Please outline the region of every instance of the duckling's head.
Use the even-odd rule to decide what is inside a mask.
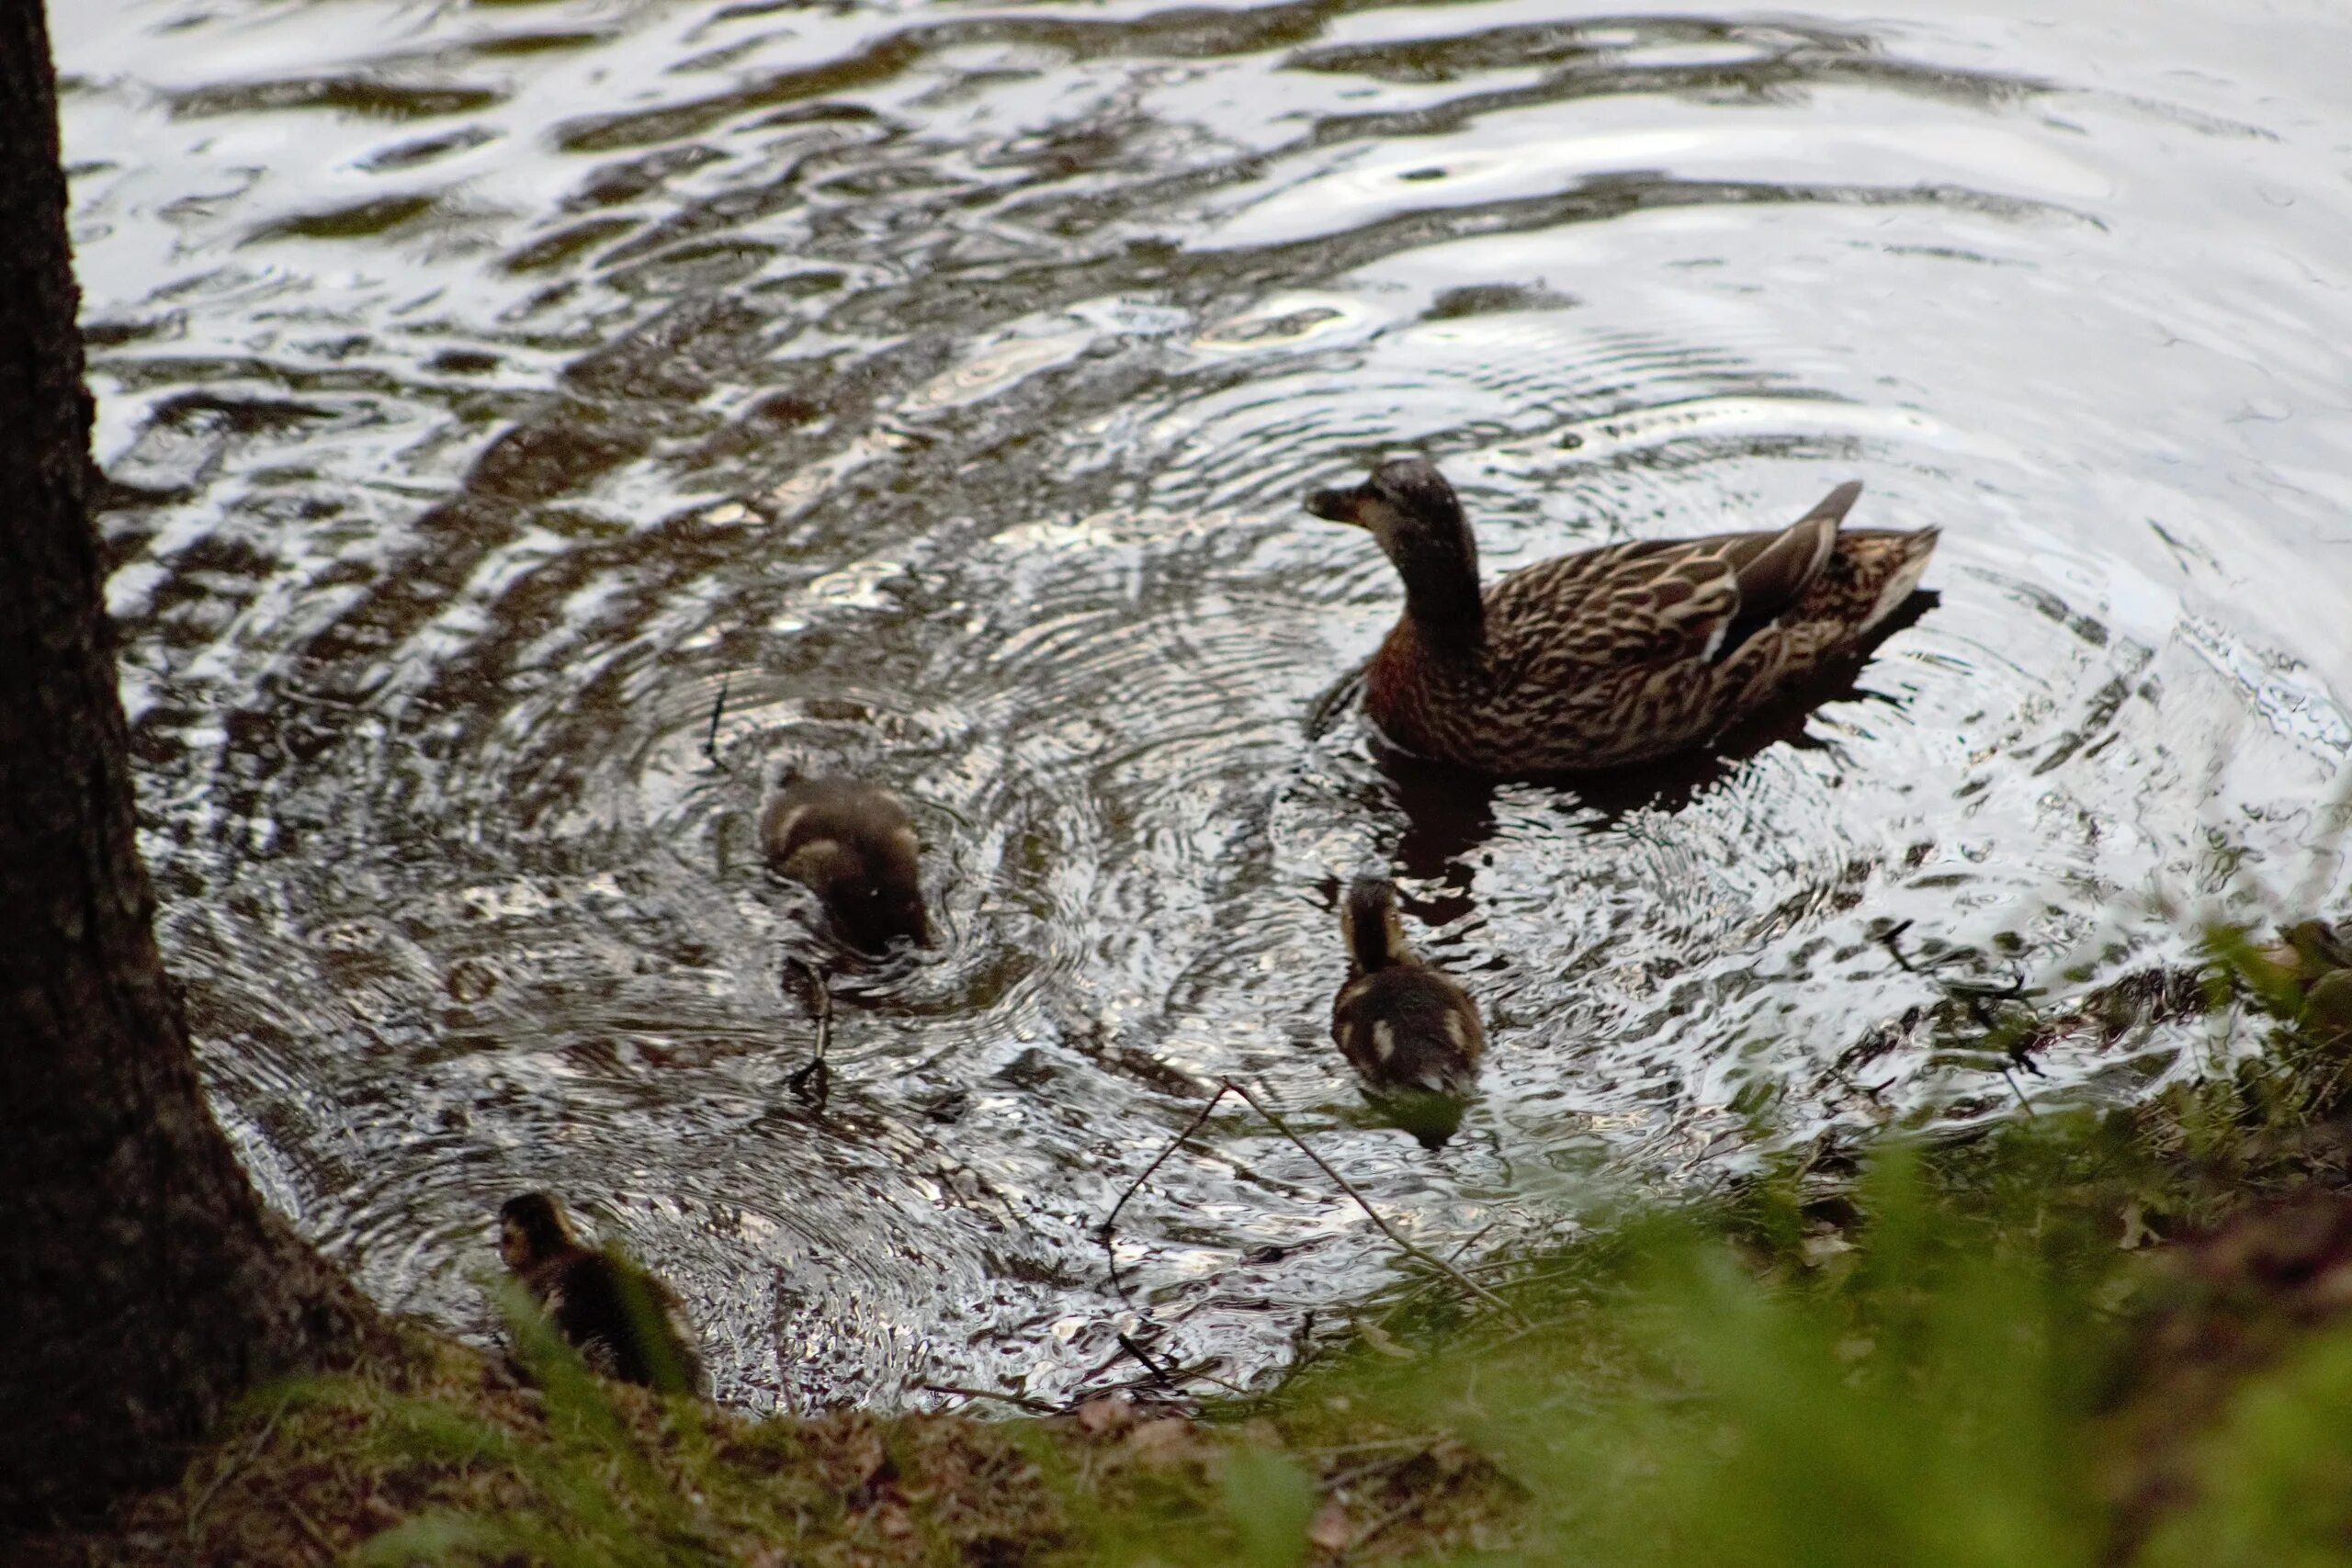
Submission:
[[[1394,884],[1384,878],[1366,876],[1352,881],[1340,905],[1340,931],[1353,970],[1360,974],[1416,962],[1404,936]]]
[[[548,1194],[533,1190],[508,1200],[500,1210],[500,1253],[507,1267],[519,1273],[553,1256],[579,1246],[578,1239],[562,1210]]]
[[[1391,459],[1375,466],[1365,481],[1352,488],[1318,490],[1306,497],[1306,508],[1317,517],[1364,528],[1374,536],[1406,584],[1409,609],[1417,620],[1438,626],[1464,622],[1476,626],[1480,609],[1476,546],[1454,490],[1433,464],[1419,457]]]

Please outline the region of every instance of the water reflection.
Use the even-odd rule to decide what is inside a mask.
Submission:
[[[1246,1378],[1281,1359],[1302,1315],[1385,1277],[1377,1241],[1286,1144],[1222,1112],[1126,1209],[1113,1292],[1092,1227],[1222,1075],[1254,1075],[1402,1225],[1503,1248],[1589,1171],[1680,1180],[1741,1157],[1741,1107],[1777,1095],[1790,1136],[1895,1119],[1956,1124],[2010,1103],[1998,1076],[1934,1055],[1947,980],[2026,970],[2067,993],[2181,956],[2119,897],[2218,886],[2223,843],[2285,877],[2352,742],[2346,502],[2344,115],[2301,24],[2180,3],[2016,17],[2005,7],[1568,21],[1532,1],[1438,7],[668,6],[571,0],[517,8],[119,0],[56,17],[129,699],[171,957],[187,982],[211,1085],[269,1193],[386,1299],[469,1324],[496,1203],[525,1186],[558,1190],[677,1280],[709,1333],[721,1393],[750,1404],[894,1397],[923,1381],[1062,1392],[1122,1356],[1116,1334]],[[1826,707],[1679,773],[1470,794],[1382,772],[1351,723],[1309,738],[1299,718],[1394,617],[1386,563],[1297,513],[1311,482],[1409,446],[1461,485],[1492,572],[1593,544],[1738,525],[1863,476],[1872,526],[1941,526],[1936,615],[1896,633]],[[786,764],[887,781],[918,815],[941,949],[845,981],[823,1114],[790,1095],[812,1025],[782,981],[807,909],[758,864],[760,789]],[[1380,866],[1489,1012],[1485,1099],[1437,1156],[1366,1115],[1327,1034],[1335,886]],[[2163,1020],[2051,1042],[2037,1097],[2130,1096],[2187,1067],[2206,1036]],[[1907,919],[1951,960],[1934,975],[1897,964],[1875,935]]]

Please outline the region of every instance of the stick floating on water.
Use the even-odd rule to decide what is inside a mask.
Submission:
[[[1192,1121],[1149,1163],[1128,1185],[1098,1229],[1098,1234],[1107,1246],[1114,1233],[1115,1222],[1127,1202],[1142,1186],[1178,1148],[1204,1124],[1218,1105],[1234,1086],[1228,1081],[1213,1094]]]
[[[1249,1089],[1232,1078],[1223,1079],[1223,1088],[1238,1094],[1328,1176],[1389,1240],[1403,1252],[1450,1278],[1466,1292],[1518,1321],[1525,1322],[1521,1314],[1492,1292],[1476,1282],[1451,1263],[1411,1242],[1397,1233],[1370,1202],[1274,1111]]]
[[[1165,1161],[1203,1126],[1228,1093],[1242,1099],[1270,1125],[1306,1156],[1373,1223],[1386,1239],[1401,1251],[1453,1280],[1465,1293],[1523,1323],[1523,1316],[1494,1292],[1473,1280],[1452,1263],[1402,1237],[1348,1179],[1315,1151],[1283,1118],[1243,1084],[1227,1077],[1185,1126],[1128,1184],[1096,1233],[1110,1255],[1114,1286],[1120,1284],[1117,1259],[1112,1247],[1117,1218],[1126,1204]]]
[[[827,1059],[832,1021],[832,1009],[828,978],[824,971],[815,964],[796,957],[788,962],[808,974],[814,994],[809,1003],[817,1023],[817,1038],[813,1058],[792,1075],[787,1083],[794,1095],[821,1115],[829,1100],[831,1073]]]
[[[719,757],[717,746],[718,728],[731,682],[731,675],[725,675],[711,709],[704,749],[708,761],[715,767],[724,772],[726,765]]]

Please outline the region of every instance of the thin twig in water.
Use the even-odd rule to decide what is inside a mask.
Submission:
[[[1403,1237],[1353,1186],[1308,1145],[1281,1117],[1241,1083],[1227,1077],[1223,1086],[1240,1096],[1272,1126],[1299,1149],[1356,1204],[1388,1239],[1402,1251],[1452,1279],[1467,1292],[1519,1322],[1526,1321],[1521,1314],[1493,1292],[1475,1281],[1452,1264]]]
[[[1464,1253],[1496,1227],[1501,1222],[1498,1220],[1490,1222],[1454,1247],[1450,1255],[1450,1260],[1458,1260]]]
[[[1989,1035],[1998,1035],[2002,1026],[1986,1003],[1990,1000],[2026,1000],[2031,992],[2021,974],[2013,976],[2006,987],[1993,987],[1957,982],[1943,982],[1946,996],[1963,1004],[1973,1021]],[[1915,974],[1928,973],[1907,960],[1898,942],[1914,922],[1906,919],[1883,932],[1877,940],[1902,970]],[[2030,1119],[2039,1115],[2007,1065],[1999,1071]],[[2038,1073],[2020,1043],[2008,1047],[2016,1066]],[[1873,1089],[1867,1092],[1876,1099],[1879,1090]]]
[[[1251,1397],[1250,1391],[1229,1381],[1204,1370],[1197,1369],[1180,1372],[1179,1376],[1183,1381],[1200,1381],[1209,1382],[1238,1397],[1247,1398]]]
[[[1123,1347],[1114,1348],[1110,1355],[1079,1375],[1074,1382],[1073,1387],[1083,1390],[1119,1364],[1128,1354]]]
[[[1188,1139],[1203,1126],[1233,1085],[1228,1082],[1211,1096],[1190,1123],[1130,1182],[1106,1218],[1098,1228],[1098,1235],[1107,1247],[1114,1232],[1115,1222],[1125,1204],[1159,1167]],[[1117,1272],[1114,1257],[1114,1273]]]
[[[922,1391],[970,1399],[989,1399],[1005,1402],[1035,1414],[1052,1415],[1064,1413],[1060,1406],[1024,1394],[953,1384],[925,1382],[919,1385]]]
[[[1114,1224],[1125,1205],[1169,1156],[1204,1125],[1224,1097],[1226,1089],[1221,1087],[1208,1099],[1196,1117],[1129,1183],[1098,1230],[1098,1238],[1104,1248],[1111,1285],[1124,1299],[1126,1295],[1126,1287],[1121,1273],[1114,1245]]]
[[[1247,1397],[1250,1391],[1236,1382],[1227,1382],[1208,1369],[1217,1364],[1212,1358],[1197,1366],[1159,1366],[1132,1337],[1120,1335],[1120,1352],[1135,1358],[1152,1377],[1152,1385],[1171,1391],[1184,1382],[1213,1382],[1232,1394]]]
[[[1182,1385],[1194,1382],[1207,1382],[1241,1397],[1251,1397],[1250,1392],[1208,1371],[1217,1362],[1216,1357],[1190,1366],[1175,1365],[1156,1369],[1145,1377],[1108,1385],[1096,1391],[1097,1394],[1119,1393],[1140,1393],[1147,1390],[1173,1394],[1181,1392]],[[1081,1389],[1130,1353],[1124,1348],[1110,1359],[1089,1371],[1079,1381]]]
[[[818,1032],[813,1058],[792,1076],[787,1084],[795,1095],[821,1115],[830,1095],[830,1067],[827,1060],[832,1021],[832,1009],[829,981],[823,970],[807,960],[796,958],[789,960],[808,975],[812,989],[812,998],[808,1004],[815,1015]]]
[[[1137,1361],[1148,1371],[1155,1382],[1163,1387],[1172,1386],[1169,1373],[1146,1352],[1142,1347],[1125,1332],[1119,1332],[1115,1337],[1123,1351]]]
[[[705,745],[706,757],[713,766],[724,771],[726,766],[719,756],[717,746],[718,728],[731,682],[731,675],[722,676],[722,683],[712,706]]]

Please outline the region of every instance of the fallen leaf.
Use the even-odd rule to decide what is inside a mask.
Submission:
[[[850,1512],[862,1512],[886,1498],[899,1479],[899,1472],[894,1460],[881,1446],[878,1439],[868,1438],[868,1450],[876,1456],[867,1465],[863,1480],[842,1495],[843,1506]]]
[[[1086,1401],[1076,1411],[1076,1420],[1080,1431],[1091,1437],[1104,1438],[1116,1437],[1135,1426],[1137,1419],[1132,1401],[1122,1395],[1102,1395]]]
[[[1807,1264],[1818,1266],[1833,1257],[1856,1250],[1853,1243],[1835,1232],[1830,1231],[1806,1236],[1801,1244],[1801,1253]]]
[[[1450,1477],[1464,1473],[1479,1462],[1476,1453],[1453,1438],[1438,1438],[1426,1450],[1441,1475]]]
[[[1344,1508],[1338,1501],[1326,1501],[1315,1516],[1307,1532],[1307,1541],[1317,1549],[1335,1555],[1345,1551],[1353,1540],[1353,1530]]]
[[[1141,1460],[1157,1464],[1173,1463],[1188,1456],[1192,1448],[1190,1423],[1181,1417],[1170,1416],[1143,1423],[1129,1433],[1125,1445],[1128,1450]]]

